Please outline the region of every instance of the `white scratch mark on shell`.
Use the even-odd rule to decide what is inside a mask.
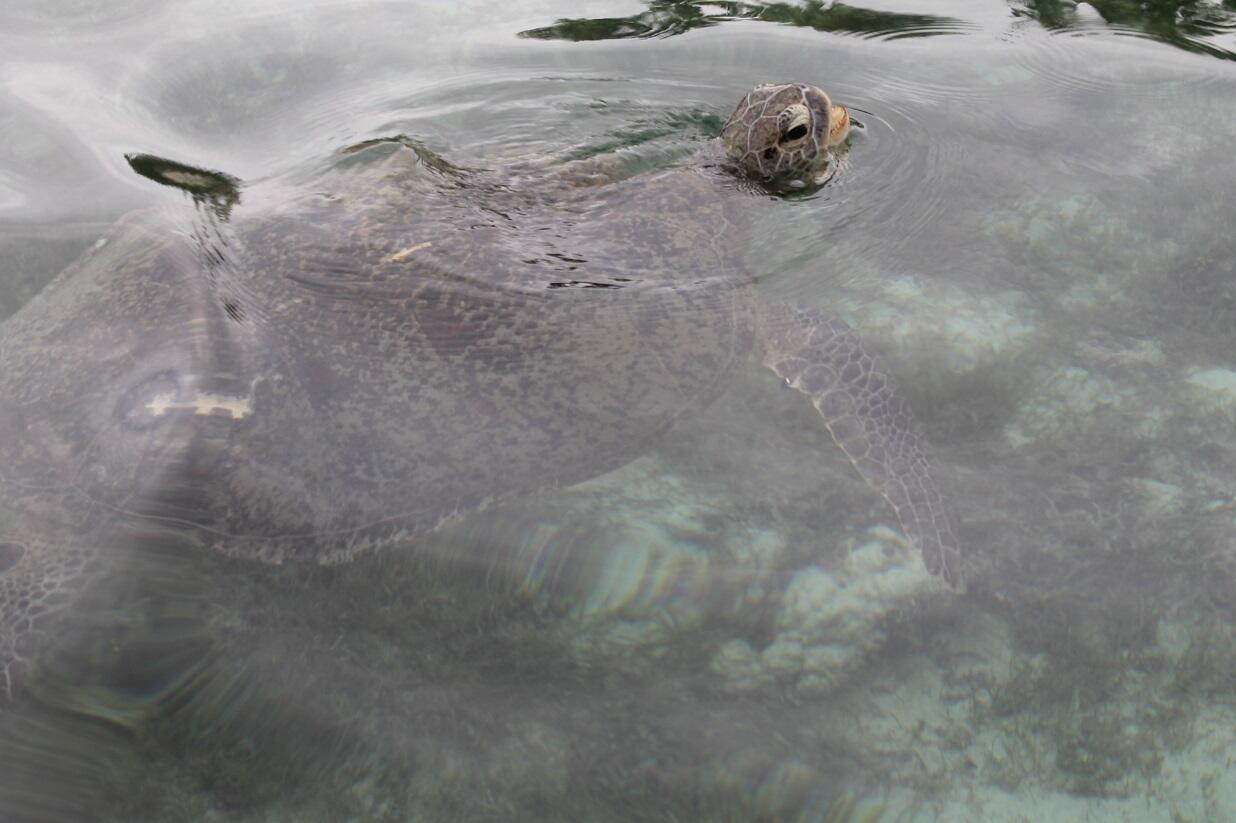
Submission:
[[[419,250],[432,246],[432,241],[426,241],[405,248],[395,252],[384,258],[382,262],[397,262],[401,261],[411,254]]]
[[[155,416],[161,416],[171,411],[182,410],[189,410],[198,415],[209,415],[217,412],[225,413],[234,420],[242,419],[250,415],[253,410],[250,398],[224,395],[200,394],[187,401],[176,401],[174,392],[165,392],[155,396],[145,406]]]

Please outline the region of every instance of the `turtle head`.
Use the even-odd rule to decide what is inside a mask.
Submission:
[[[777,189],[808,186],[828,161],[830,145],[839,141],[829,137],[835,130],[829,119],[837,115],[829,97],[822,89],[806,84],[758,85],[745,95],[723,128],[721,135],[728,160],[739,173]]]

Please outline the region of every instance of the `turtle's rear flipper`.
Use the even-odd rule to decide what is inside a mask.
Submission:
[[[927,569],[955,587],[960,587],[960,554],[944,502],[934,482],[924,438],[906,402],[896,394],[889,378],[875,368],[873,358],[863,351],[858,334],[843,322],[816,312],[773,306],[766,312],[764,322],[764,362],[794,388],[809,396],[832,436],[868,484],[892,504],[903,532],[920,548]]]
[[[159,184],[181,189],[190,195],[195,201],[210,204],[223,218],[240,199],[241,180],[225,173],[192,166],[152,155],[140,153],[125,154],[126,161],[136,173]]]

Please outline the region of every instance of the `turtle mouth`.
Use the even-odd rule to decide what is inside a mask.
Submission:
[[[802,184],[815,178],[819,172],[829,165],[828,153],[814,145],[800,144],[787,149],[779,145],[768,145],[761,149],[744,152],[728,149],[726,166],[737,175],[757,182],[767,187],[776,188],[790,186],[797,189]]]
[[[826,172],[830,162],[826,159],[822,162],[816,163],[799,161],[790,165],[783,169],[776,169],[769,171],[763,171],[752,177],[772,192],[801,192],[807,189],[815,189],[832,176]]]

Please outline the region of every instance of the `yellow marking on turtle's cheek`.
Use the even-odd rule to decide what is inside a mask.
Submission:
[[[415,252],[432,246],[432,241],[426,241],[405,248],[395,252],[385,257],[382,262],[386,263],[402,261],[411,254]]]
[[[850,123],[850,119],[848,111],[845,107],[838,105],[832,105],[830,113],[830,125],[828,143],[829,147],[839,144],[848,134]]]

